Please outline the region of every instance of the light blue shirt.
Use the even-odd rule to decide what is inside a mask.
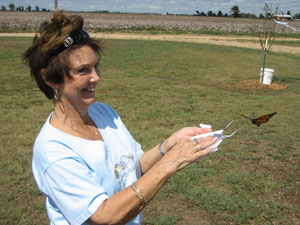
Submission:
[[[88,112],[100,131],[104,141],[93,141],[84,139],[67,134],[52,126],[49,122],[52,114],[50,114],[36,139],[33,150],[33,157],[32,166],[34,177],[39,188],[46,197],[46,206],[51,225],[82,225],[93,214],[105,199],[135,182],[141,175],[139,159],[143,152],[140,145],[133,138],[115,111],[109,106],[103,103],[95,103],[89,107]],[[141,213],[137,217],[128,224],[133,225],[141,224]]]

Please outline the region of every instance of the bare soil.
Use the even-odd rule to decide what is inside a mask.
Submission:
[[[229,89],[239,89],[256,90],[263,90],[267,89],[271,90],[276,91],[282,90],[287,88],[286,86],[279,84],[273,83],[269,85],[261,84],[260,83],[258,80],[246,80],[242,81],[239,81],[232,84],[224,85]]]
[[[100,32],[96,33],[89,33],[93,37],[104,39],[124,39],[147,40],[172,41],[181,42],[188,42],[209,44],[226,46],[243,47],[243,48],[260,49],[261,48],[257,37],[243,36],[227,36],[207,35],[185,34],[178,34],[180,35],[172,34],[157,34],[135,33],[115,33]],[[293,54],[300,55],[300,47],[291,46],[273,45],[271,50],[275,52],[280,52]],[[0,33],[0,36],[21,36],[32,37],[36,34],[32,33]],[[287,38],[277,39],[278,40],[297,40],[299,39]]]

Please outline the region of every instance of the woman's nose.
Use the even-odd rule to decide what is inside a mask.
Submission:
[[[92,72],[91,76],[92,74],[91,81],[94,82],[98,82],[100,79],[100,72],[99,68],[93,68]]]

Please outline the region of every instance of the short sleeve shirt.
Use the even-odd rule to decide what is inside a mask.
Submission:
[[[51,225],[65,225],[69,224],[76,225],[83,224],[97,209],[105,199],[135,182],[141,175],[139,159],[143,152],[140,145],[136,142],[127,129],[116,112],[109,106],[103,103],[96,102],[88,108],[88,113],[97,126],[103,138],[103,141],[93,141],[84,139],[67,134],[54,127],[49,123],[51,117],[51,113],[34,142],[32,168],[34,177],[39,188],[46,197],[46,206]],[[134,225],[141,224],[141,213],[135,219],[127,224]]]

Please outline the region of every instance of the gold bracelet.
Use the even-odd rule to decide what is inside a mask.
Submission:
[[[131,186],[134,191],[142,204],[144,207],[147,205],[141,193],[134,183],[131,185]]]

